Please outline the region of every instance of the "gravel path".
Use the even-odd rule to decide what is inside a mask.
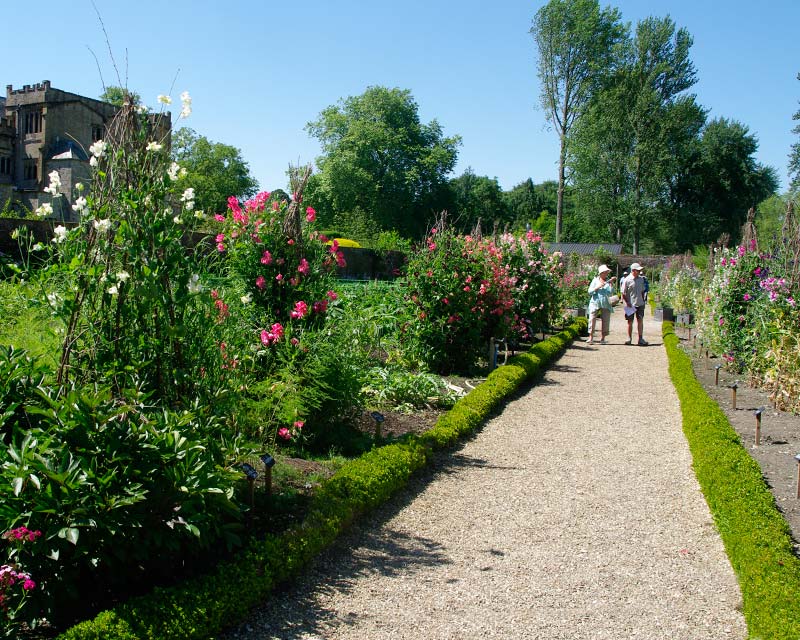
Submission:
[[[413,482],[407,491],[366,519],[334,545],[289,589],[276,594],[226,638],[316,640],[518,638],[555,639],[719,639],[747,637],[738,586],[691,468],[690,454],[681,430],[678,399],[669,380],[659,324],[647,317],[645,331],[651,347],[624,346],[622,313],[614,313],[608,346],[575,342],[536,385],[515,398],[471,440],[456,452],[441,456],[435,468]]]

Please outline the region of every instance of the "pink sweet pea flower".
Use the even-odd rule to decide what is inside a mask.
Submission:
[[[314,222],[316,218],[316,212],[313,208],[309,206],[306,210],[306,217],[308,222]]]
[[[332,301],[337,300],[338,296],[336,292],[330,289],[327,293],[327,297]]]
[[[298,429],[302,429],[304,426],[304,421],[299,421],[299,420],[294,422],[294,427]]]
[[[262,264],[267,265],[271,264],[272,262],[272,257],[269,251],[265,250],[260,260]]]
[[[293,311],[290,312],[290,317],[294,319],[302,319],[307,314],[308,310],[308,305],[302,300],[295,303],[295,307]]]
[[[262,290],[265,288],[266,284],[266,280],[263,276],[259,275],[256,279],[255,283],[258,288]]]
[[[287,441],[291,439],[291,434],[289,430],[285,427],[283,427],[278,430],[277,435],[283,439]]]
[[[308,262],[305,258],[301,258],[297,271],[306,276],[308,276],[310,272],[310,266]]]

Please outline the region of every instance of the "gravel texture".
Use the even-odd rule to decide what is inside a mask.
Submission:
[[[651,347],[625,346],[622,313],[615,313],[607,346],[576,341],[536,384],[518,395],[472,439],[455,452],[440,456],[435,468],[416,478],[408,490],[361,522],[326,552],[288,589],[274,594],[247,622],[223,636],[227,639],[339,640],[508,638],[567,639],[719,639],[747,637],[738,586],[691,467],[691,458],[682,433],[678,399],[669,380],[659,324],[646,317],[645,335]]]

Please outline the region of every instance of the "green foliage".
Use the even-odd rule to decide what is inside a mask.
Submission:
[[[378,230],[396,230],[409,238],[424,233],[430,212],[446,208],[445,199],[449,194],[445,176],[455,167],[459,136],[444,137],[441,127],[435,120],[426,125],[419,121],[418,108],[409,91],[370,86],[362,95],[348,98],[323,110],[317,120],[306,125],[309,134],[320,141],[324,153],[317,161],[319,176],[309,187],[309,199],[321,212],[321,222],[326,225],[353,222],[353,214],[368,214]]]
[[[582,116],[597,89],[614,66],[619,42],[626,32],[617,9],[608,8],[601,10],[597,0],[551,0],[537,11],[531,30],[538,50],[538,74],[541,86],[540,101],[543,109],[559,137],[560,145],[558,182],[559,192],[556,215],[555,241],[560,242],[563,220],[563,191],[565,187],[565,167],[569,140],[573,126]]]
[[[407,270],[409,301],[416,310],[407,328],[408,351],[414,359],[437,372],[468,371],[488,349],[489,339],[505,337],[510,331],[513,318],[509,312],[513,306],[511,283],[500,254],[492,242],[457,235],[450,229],[434,228],[424,245],[411,255]]]
[[[184,640],[205,639],[248,615],[251,607],[264,600],[276,586],[295,575],[359,516],[383,502],[405,485],[412,474],[424,466],[430,459],[429,451],[450,446],[479,427],[487,416],[468,406],[471,402],[484,407],[496,407],[515,385],[532,378],[586,328],[586,320],[581,318],[565,331],[535,346],[532,352],[511,358],[508,365],[490,375],[499,378],[492,386],[493,392],[467,403],[464,397],[423,436],[376,449],[345,465],[315,493],[309,512],[301,525],[279,536],[269,535],[254,541],[230,563],[220,566],[210,574],[167,589],[159,589],[151,595],[137,598],[75,626],[59,636],[59,640],[129,640],[133,638],[150,638]]]
[[[455,207],[448,211],[455,223],[457,229],[463,233],[471,233],[476,225],[480,221],[485,229],[490,228],[496,224],[501,226],[512,221],[500,186],[496,178],[490,178],[486,176],[476,176],[471,168],[467,168],[462,175],[450,181],[450,186],[454,193],[455,201]]]
[[[218,335],[214,322],[209,322],[214,303],[193,285],[204,268],[203,251],[188,252],[181,241],[196,219],[193,190],[187,189],[181,195],[174,190],[177,170],[172,167],[164,145],[166,123],[159,116],[148,117],[130,106],[120,109],[109,129],[109,141],[97,141],[92,147],[92,163],[96,168],[86,195],[75,199],[80,223],[70,231],[59,225],[54,231],[55,260],[47,276],[67,284],[62,302],[52,307],[66,328],[61,349],[57,381],[77,385],[112,382],[117,389],[136,386],[146,393],[155,392],[160,401],[179,403],[203,394],[214,394],[223,383],[219,363]]]
[[[387,366],[377,366],[371,368],[367,373],[365,386],[363,390],[369,402],[378,408],[386,407],[394,409],[409,407],[423,407],[427,405],[446,407],[452,406],[455,401],[453,391],[448,388],[442,378],[434,374],[426,373],[412,373],[403,368]]]
[[[11,427],[11,436],[6,438],[0,470],[0,520],[9,528],[21,525],[44,532],[28,565],[41,580],[36,600],[51,619],[61,619],[83,599],[87,604],[107,587],[167,575],[177,563],[196,557],[198,552],[220,542],[230,548],[238,543],[238,508],[232,501],[232,484],[239,474],[230,469],[240,454],[238,441],[229,438],[223,422],[196,405],[192,410],[141,413],[148,399],[133,392],[127,402],[111,394],[110,390],[97,387],[57,391],[41,385],[41,376],[30,374],[31,363],[15,361],[28,369],[23,376],[13,375],[14,387],[6,397],[16,401],[16,412],[5,411],[6,428]],[[4,353],[4,370],[15,364],[14,353]]]
[[[196,208],[208,214],[220,213],[226,211],[227,198],[232,195],[238,198],[245,199],[255,194],[258,185],[256,180],[250,175],[249,166],[242,158],[240,150],[232,146],[217,142],[213,142],[189,128],[183,127],[174,133],[172,139],[172,158],[185,169],[185,173],[178,179],[178,187],[183,190],[190,187],[194,189]]]
[[[677,263],[668,265],[662,274],[659,284],[659,299],[661,306],[670,307],[678,313],[695,313],[698,303],[698,299],[702,296],[704,282],[703,275],[693,264],[686,264],[686,261],[678,261]]]
[[[126,103],[136,106],[141,104],[141,96],[136,92],[130,91],[126,88],[111,85],[105,88],[105,89],[98,99],[115,105],[121,107]]]
[[[633,254],[638,254],[643,234],[656,231],[665,213],[657,206],[672,180],[686,166],[681,164],[699,133],[705,118],[704,112],[694,101],[694,97],[683,94],[695,83],[695,70],[688,56],[692,40],[686,29],[677,29],[669,17],[661,19],[650,17],[638,23],[634,39],[625,43],[623,56],[611,80],[594,97],[584,116],[578,121],[571,145],[570,166],[574,169],[576,190],[583,215],[592,217],[603,238],[613,238],[620,232],[631,245]]]
[[[790,190],[796,195],[800,188],[800,142],[794,142],[790,148],[788,168],[788,172],[790,179]],[[800,121],[800,109],[792,115],[792,119],[796,121]],[[800,134],[800,123],[792,129],[792,133],[796,134]],[[800,81],[800,72],[796,78]]]
[[[692,455],[694,469],[738,579],[743,599],[743,611],[751,637],[789,640],[800,636],[800,560],[795,554],[790,531],[764,481],[758,464],[750,457],[718,405],[710,399],[694,376],[690,360],[678,347],[678,340],[671,323],[665,322],[662,328],[669,361],[669,371],[680,400],[684,429]]]
[[[58,364],[58,353],[63,337],[64,325],[55,312],[63,300],[63,294],[56,283],[36,279],[32,282],[0,281],[0,344],[8,345],[25,351],[33,358],[54,371]]]

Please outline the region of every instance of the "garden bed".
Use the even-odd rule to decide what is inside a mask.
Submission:
[[[719,384],[716,384],[717,365],[723,364],[722,360],[711,355],[706,359],[705,350],[688,338],[688,332],[685,328],[675,327],[681,346],[692,360],[694,374],[707,393],[719,406],[740,438],[743,446],[760,467],[766,483],[775,499],[776,505],[790,526],[795,545],[795,552],[800,556],[800,501],[797,497],[797,462],[794,457],[800,452],[800,416],[777,410],[770,401],[768,392],[747,385],[744,374],[735,374],[719,367]],[[760,446],[755,446],[756,410],[764,406],[762,416]],[[733,408],[731,384],[738,382],[736,397],[736,409]]]

